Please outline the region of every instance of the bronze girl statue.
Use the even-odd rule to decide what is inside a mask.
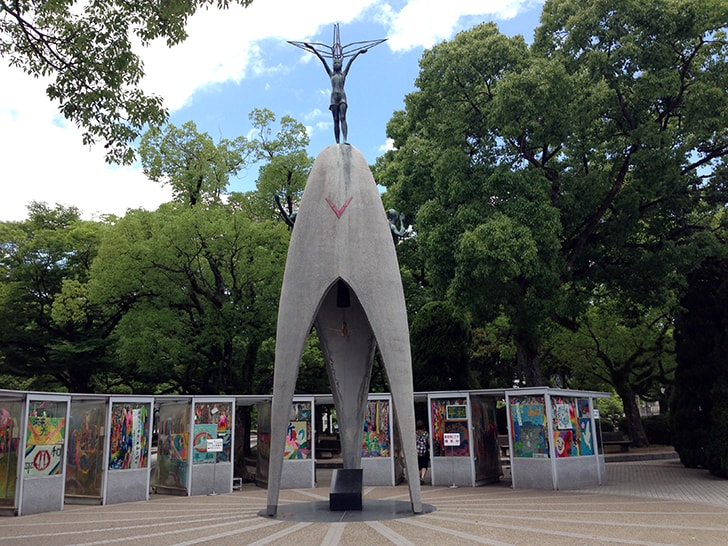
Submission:
[[[334,24],[334,42],[332,46],[319,43],[297,42],[290,41],[291,44],[315,54],[321,61],[331,81],[331,99],[329,107],[333,116],[335,141],[340,144],[340,134],[343,133],[343,141],[347,143],[348,128],[346,120],[347,104],[346,94],[344,88],[347,75],[354,60],[361,54],[365,53],[373,47],[385,41],[384,39],[352,43],[342,47],[340,41],[339,26]],[[348,57],[346,66],[342,71],[343,60]],[[332,59],[332,67],[328,64],[327,59]]]

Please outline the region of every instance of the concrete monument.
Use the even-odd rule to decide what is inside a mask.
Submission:
[[[416,445],[411,358],[406,309],[392,231],[373,177],[362,154],[349,144],[335,144],[324,149],[314,163],[295,219],[284,276],[277,325],[268,490],[266,514],[272,517],[277,513],[285,438],[300,362],[309,332],[315,327],[321,342],[338,417],[344,469],[361,469],[361,451],[365,410],[374,354],[379,348],[388,378],[406,466],[406,475],[413,513],[422,512]]]

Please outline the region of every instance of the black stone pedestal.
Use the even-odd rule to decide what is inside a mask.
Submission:
[[[330,511],[362,510],[362,485],[363,473],[362,469],[335,469],[332,474],[329,504]]]

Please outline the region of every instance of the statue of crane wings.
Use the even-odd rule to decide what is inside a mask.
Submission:
[[[354,56],[359,52],[364,50],[368,50],[386,41],[386,39],[381,39],[355,42],[341,46],[339,25],[337,22],[334,27],[333,45],[330,46],[326,44],[315,42],[306,42],[288,41],[288,43],[306,51],[317,50],[324,58],[333,59],[343,59]]]

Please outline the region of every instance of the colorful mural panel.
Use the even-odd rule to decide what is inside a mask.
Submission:
[[[65,417],[29,416],[26,441],[26,445],[63,445],[65,436],[65,427],[66,421]]]
[[[104,439],[103,432],[106,416],[106,401],[75,401],[71,404],[69,426],[69,438],[66,471],[65,494],[90,497],[102,497],[103,468],[103,453]]]
[[[284,459],[289,460],[304,460],[311,459],[312,455],[311,445],[312,417],[312,402],[293,402],[292,404],[289,424],[285,440],[284,455]]]
[[[0,405],[0,506],[14,506],[17,481],[17,468],[20,445],[20,436],[19,425],[23,404],[19,401],[3,401]]]
[[[56,476],[60,474],[62,470],[61,466],[63,457],[63,446],[55,444],[34,444],[26,446],[24,462],[24,473],[26,477]]]
[[[574,452],[574,441],[576,434],[576,408],[575,401],[571,399],[559,397],[551,397],[552,417],[552,422],[554,433],[554,443],[555,453],[557,458],[570,457],[576,455]]]
[[[590,406],[590,400],[587,398],[577,400],[579,423],[579,439],[580,453],[582,456],[594,454],[594,437],[592,425]]]
[[[148,460],[150,433],[150,403],[119,403],[112,403],[111,416],[109,463],[109,470],[123,470],[144,468],[148,466]]]
[[[214,452],[207,453],[207,440],[217,438],[217,424],[195,424],[193,428],[194,432],[193,464],[201,464],[214,463],[216,459],[216,453]]]
[[[196,402],[194,406],[194,413],[195,423],[202,424],[216,424],[217,428],[217,435],[229,434],[232,425],[231,420],[231,404],[226,402]]]
[[[590,400],[588,398],[578,399],[578,414],[579,418],[591,418],[590,404]]]
[[[289,423],[285,441],[284,454],[284,459],[289,460],[305,460],[311,458],[310,429],[310,421],[291,421]]]
[[[23,470],[25,477],[36,477],[60,475],[62,471],[63,456],[66,431],[66,402],[30,401],[29,406],[29,412],[26,433],[26,445]]]
[[[362,447],[362,457],[389,457],[391,453],[390,444],[390,431],[389,414],[390,402],[387,400],[372,400],[368,402],[365,415],[363,440]]]
[[[467,398],[450,399],[431,399],[431,408],[433,435],[433,456],[453,456],[468,457],[470,454],[470,439],[467,421],[460,420],[460,414],[458,413],[458,420],[448,420],[448,406],[467,406]],[[457,433],[460,438],[459,446],[444,446],[443,437],[444,433]]]
[[[293,402],[292,405],[290,421],[306,421],[311,422],[312,416],[312,406],[311,402]]]
[[[509,415],[511,422],[511,432],[513,436],[514,456],[532,458],[549,457],[549,448],[545,405],[544,396],[524,396],[522,397],[509,397],[509,404],[510,408]]]
[[[570,429],[571,430],[554,430],[554,445],[557,458],[564,457],[578,456],[578,445],[575,441],[574,431]]]
[[[554,414],[554,438],[557,457],[571,457],[589,455],[593,455],[593,439],[590,415],[589,399],[577,399],[569,397],[552,397],[552,406]]]
[[[218,438],[223,440],[223,450],[217,453],[217,462],[230,461],[232,456],[232,441],[233,415],[232,404],[228,402],[196,402],[194,405],[194,417],[196,425],[214,425],[216,431],[213,438]],[[216,460],[213,453],[209,458],[205,458],[204,461],[208,462]],[[201,460],[197,460],[193,462],[204,462]],[[198,445],[196,441],[194,445]],[[206,447],[205,443],[202,447]]]
[[[592,427],[591,418],[581,418],[580,423],[579,439],[580,453],[582,456],[594,454]]]

